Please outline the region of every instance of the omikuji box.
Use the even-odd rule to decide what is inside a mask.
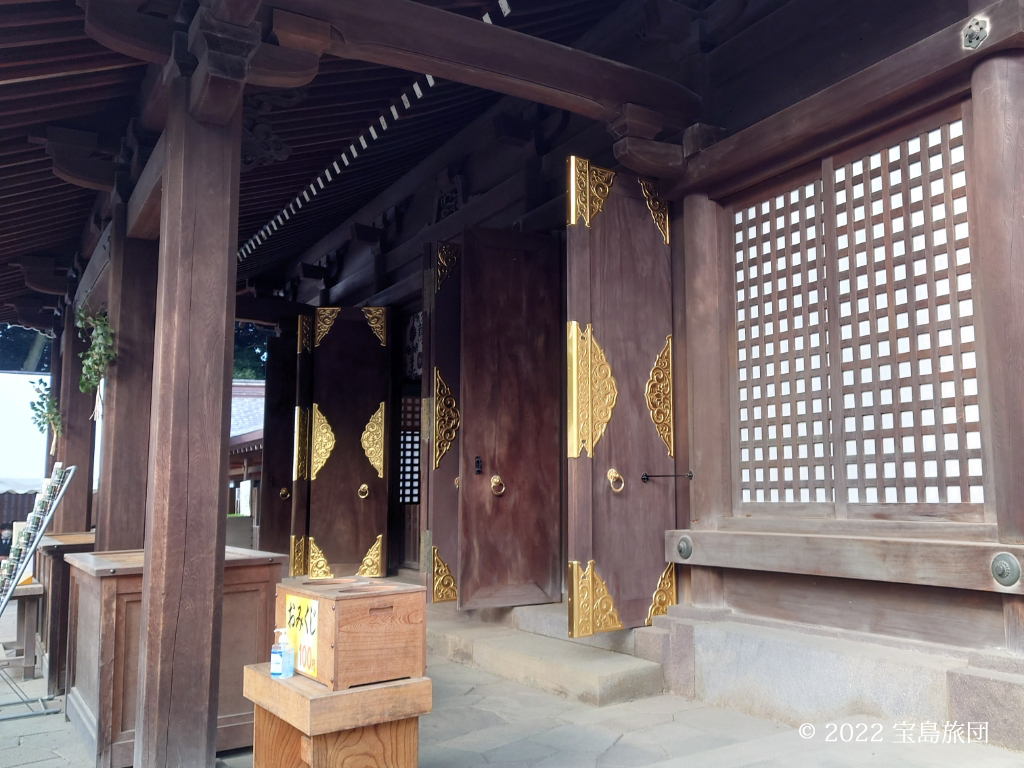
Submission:
[[[276,607],[276,626],[288,628],[288,638],[295,650],[295,672],[314,679],[333,690],[342,690],[354,686],[424,676],[426,647],[425,624],[425,587],[355,577],[314,580],[300,578],[284,580],[277,586]]]

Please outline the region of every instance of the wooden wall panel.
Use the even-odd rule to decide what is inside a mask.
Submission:
[[[264,413],[262,467],[260,484],[259,523],[259,538],[258,547],[266,551],[289,553],[291,531],[295,412],[296,396],[296,326],[294,322],[282,323],[281,335],[268,340]],[[282,497],[281,490],[287,491],[287,495]]]

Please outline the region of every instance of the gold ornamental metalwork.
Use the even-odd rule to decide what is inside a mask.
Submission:
[[[379,479],[384,477],[384,421],[385,403],[381,402],[376,412],[372,415],[363,432],[360,441],[365,454],[371,465],[377,471]]]
[[[621,493],[624,488],[625,480],[617,470],[612,468],[607,471],[606,475],[610,485],[611,489],[614,493]]]
[[[313,318],[307,315],[300,315],[298,319],[298,340],[297,351],[300,355],[303,352],[312,352]]]
[[[421,405],[420,423],[421,433],[421,440],[425,443],[429,444],[432,439],[433,431],[433,396],[421,398]]]
[[[386,346],[386,311],[384,307],[364,307],[362,311],[368,323],[370,328],[379,340],[382,346]]]
[[[454,578],[448,566],[439,556],[438,549],[435,545],[432,549],[432,602],[437,603],[456,601],[458,597],[458,589]]]
[[[653,617],[667,614],[667,607],[677,603],[677,587],[675,563],[669,562],[662,574],[652,599],[652,603],[645,624],[652,627]]]
[[[312,579],[319,579],[332,578],[333,574],[328,565],[325,555],[316,544],[314,539],[311,535],[308,539],[308,577]]]
[[[443,380],[437,367],[434,368],[434,441],[433,466],[435,470],[439,467],[440,461],[450,448],[456,437],[461,424],[461,415],[450,389]]]
[[[456,243],[439,243],[437,247],[437,254],[436,277],[435,291],[439,290],[441,286],[454,269],[461,256],[462,250],[460,245]]]
[[[305,576],[308,571],[308,563],[306,553],[306,537],[292,535],[290,540],[289,563],[289,577]]]
[[[340,311],[338,308],[317,308],[315,314],[315,341],[314,346],[319,346],[330,330],[334,323]]]
[[[362,483],[357,490],[357,497],[362,500],[368,498],[369,494],[369,487],[366,483]]]
[[[318,405],[314,402],[312,410],[312,435],[311,466],[310,479],[315,480],[319,471],[323,468],[335,445],[335,436],[326,418],[319,409]]]
[[[570,561],[568,565],[568,630],[570,638],[579,638],[623,628],[613,601],[604,582],[597,573],[594,560],[590,560],[584,570],[579,561]]]
[[[588,228],[593,218],[602,209],[616,175],[613,171],[591,165],[588,160],[575,156],[568,156],[568,225],[575,225],[581,216]]]
[[[382,548],[382,535],[378,535],[374,543],[369,549],[358,570],[357,575],[363,577],[381,577],[384,575],[383,571]]]
[[[672,340],[672,335],[668,334],[664,347],[655,360],[645,391],[645,400],[657,433],[667,447],[669,457],[674,458],[673,391]]]
[[[578,458],[584,449],[592,459],[595,445],[604,434],[617,400],[617,386],[604,352],[594,338],[592,326],[588,324],[582,331],[577,321],[569,321],[568,328],[568,454],[570,458]]]
[[[309,409],[296,405],[295,414],[295,431],[293,461],[293,480],[309,480],[309,464],[308,460],[309,440],[309,424],[310,416]]]
[[[670,242],[670,231],[669,206],[668,202],[660,198],[658,187],[655,182],[643,179],[639,179],[640,186],[650,212],[655,224],[661,233],[667,246]]]

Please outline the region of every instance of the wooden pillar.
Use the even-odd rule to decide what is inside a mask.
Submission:
[[[99,489],[95,514],[96,534],[96,551],[140,549],[144,543],[152,384],[157,268],[157,243],[126,238],[125,207],[119,203],[114,210],[110,240],[110,274],[108,312],[114,336],[116,358],[106,375]]]
[[[95,405],[95,393],[82,393],[79,386],[82,369],[81,353],[88,349],[88,343],[79,336],[79,330],[75,327],[74,310],[70,306],[65,308],[63,333],[61,337],[60,394],[60,409],[62,424],[62,436],[58,442],[58,459],[66,466],[76,465],[77,470],[54,514],[49,531],[55,533],[85,532],[89,530],[91,523],[92,482],[94,435],[95,423],[91,418]]]
[[[1024,544],[1024,473],[1020,472],[1019,457],[1024,455],[1024,185],[1024,52],[1013,50],[982,60],[972,72],[971,141],[969,163],[972,278],[977,296],[974,306],[979,343],[979,391],[981,404],[984,487],[987,518],[994,512],[1001,543]],[[1007,651],[1024,656],[1024,605],[1019,596],[1004,595],[1004,619]]]
[[[259,512],[259,549],[282,553],[289,553],[291,528],[295,409],[296,361],[296,329],[293,321],[287,324],[283,323],[281,335],[268,341],[266,373],[262,461]]]
[[[977,299],[974,304],[980,340],[979,372],[986,506],[995,511],[1000,542],[1024,544],[1024,474],[1020,470],[1020,457],[1024,455],[1024,185],[1024,52],[1012,51],[983,60],[972,72],[973,151],[970,158],[971,202],[969,210],[972,241],[972,273]]]
[[[142,611],[143,639],[139,662],[139,689],[135,736],[135,765],[156,768],[168,766],[214,766],[227,494],[227,459],[234,316],[241,110],[240,87],[233,108],[222,91],[218,102],[225,124],[198,121],[190,111],[190,85],[193,107],[202,102],[202,79],[212,75],[202,59],[195,76],[171,78],[165,142],[156,318],[156,330]]]
[[[732,341],[731,291],[721,257],[721,207],[704,194],[685,197],[683,206],[686,358],[688,363],[689,465],[694,474],[690,484],[690,518],[693,529],[714,528],[714,518],[732,515],[731,397],[730,352]],[[718,607],[724,603],[721,569],[693,567],[689,576],[693,604],[708,607]]]
[[[58,326],[54,330],[54,336],[51,343],[50,358],[50,393],[57,403],[60,403],[61,381],[62,374],[61,359],[62,327]],[[46,477],[52,476],[53,465],[57,459],[53,433],[48,429],[46,435]],[[54,451],[51,455],[50,448],[54,444]]]

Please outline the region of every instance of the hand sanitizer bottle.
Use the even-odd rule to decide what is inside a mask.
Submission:
[[[291,678],[294,674],[294,649],[289,643],[287,637],[287,629],[279,628],[274,631],[279,635],[278,640],[271,648],[271,677],[279,679]]]

